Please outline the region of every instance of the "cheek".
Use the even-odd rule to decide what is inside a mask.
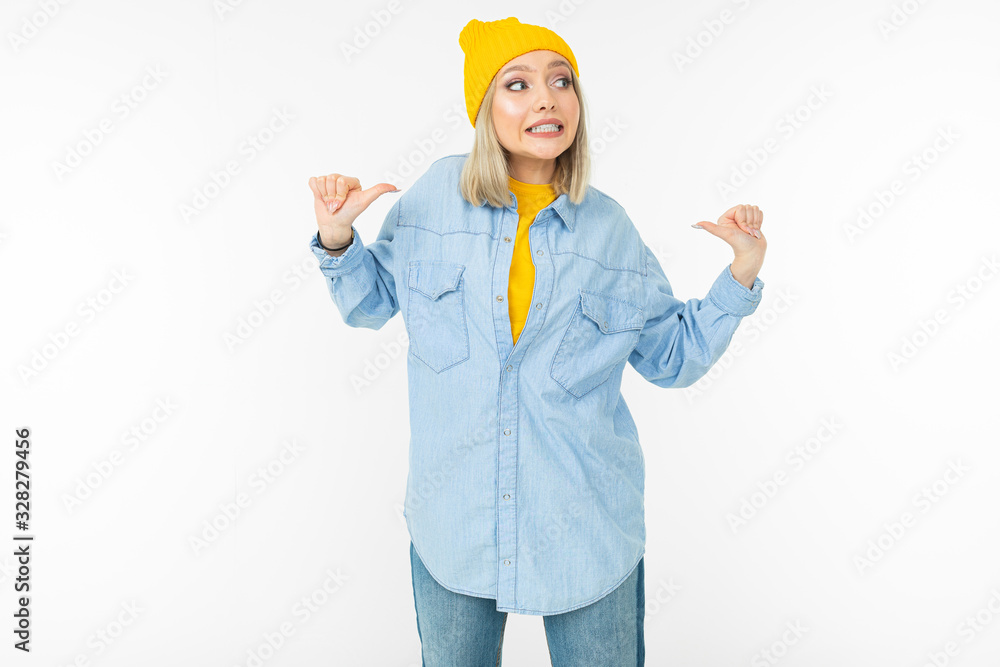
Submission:
[[[567,96],[563,103],[563,106],[566,111],[569,118],[578,123],[579,115],[579,100],[576,95],[571,93],[571,94]]]
[[[519,132],[523,113],[519,106],[509,100],[495,99],[493,106],[493,119],[497,132],[506,137],[516,136]]]

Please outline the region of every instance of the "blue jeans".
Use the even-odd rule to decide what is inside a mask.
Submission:
[[[423,667],[493,667],[501,665],[502,642],[508,612],[497,612],[495,599],[463,595],[444,588],[426,570],[411,542],[410,547],[411,570],[418,631],[421,642]],[[644,596],[643,557],[629,577],[610,593],[593,603],[572,611],[543,617],[552,667],[642,667],[644,663]]]

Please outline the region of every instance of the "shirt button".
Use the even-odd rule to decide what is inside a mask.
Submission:
[[[504,240],[506,242],[511,242],[511,238],[508,236],[509,237],[505,237]]]
[[[536,303],[536,309],[540,309],[542,307],[542,303]]]
[[[505,435],[510,435],[510,429],[505,429],[504,432]]]
[[[504,562],[505,566],[509,566],[510,565],[510,561],[509,559],[505,559]]]
[[[508,365],[507,368],[508,371],[511,371],[512,369],[512,365]]]
[[[503,300],[503,296],[501,295],[497,295],[496,299],[498,302],[502,302]]]
[[[504,494],[503,498],[506,500],[508,500],[510,499],[510,495],[508,494]]]
[[[537,253],[538,255],[542,255],[544,254],[543,250],[538,250]]]

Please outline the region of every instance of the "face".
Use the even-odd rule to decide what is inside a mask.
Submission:
[[[571,67],[563,56],[551,50],[536,50],[521,55],[505,64],[498,72],[492,110],[493,124],[501,144],[509,151],[512,170],[524,174],[528,173],[543,174],[554,170],[555,158],[569,148],[574,140],[579,119],[579,101],[573,87]],[[541,121],[562,126],[539,133],[531,133],[527,129]],[[512,173],[513,178],[523,180],[517,173]]]

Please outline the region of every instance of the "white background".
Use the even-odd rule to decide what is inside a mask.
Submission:
[[[647,464],[646,643],[648,665],[766,665],[765,648],[791,666],[908,665],[996,666],[1000,655],[1000,476],[996,421],[1000,234],[996,209],[1000,63],[995,2],[618,2],[400,3],[17,1],[2,6],[0,215],[0,310],[3,314],[0,594],[4,664],[191,665],[281,665],[420,665],[402,501],[408,448],[405,330],[399,316],[377,331],[349,328],[341,320],[307,246],[316,226],[308,177],[337,172],[407,188],[435,158],[470,150],[474,132],[465,114],[459,32],[469,19],[517,18],[556,30],[574,49],[588,106],[596,186],[620,202],[658,256],[679,298],[701,298],[732,255],[726,243],[690,226],[744,202],[762,207],[768,245],[763,302],[741,325],[727,354],[701,383],[688,390],[656,388],[627,366],[623,389],[639,427]],[[14,577],[14,430],[31,428],[32,653],[13,650]],[[549,665],[541,617],[511,615],[505,632],[504,665]],[[373,240],[393,199],[384,196],[356,222],[366,241]],[[294,630],[275,652],[261,648],[284,624]],[[239,494],[251,499],[233,522],[222,511]],[[730,523],[745,499],[757,506],[743,525]],[[799,467],[787,457],[812,443],[815,454]],[[221,188],[212,185],[231,160],[240,168]],[[807,629],[794,643],[782,644],[787,623]],[[307,617],[297,605],[313,594],[318,602]],[[257,471],[270,465],[278,474],[262,485]],[[785,473],[769,497],[760,488]]]

